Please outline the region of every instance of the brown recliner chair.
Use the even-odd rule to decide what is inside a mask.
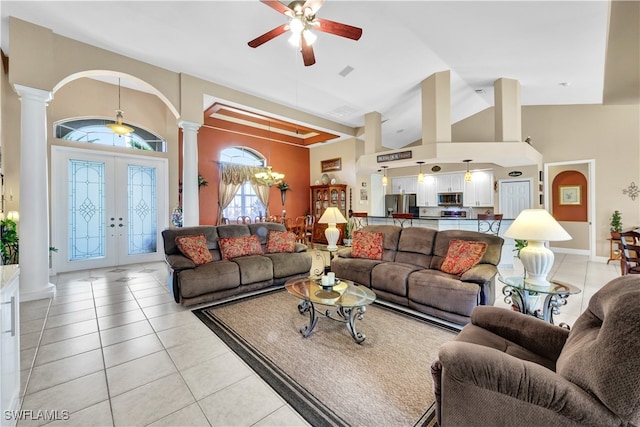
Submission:
[[[442,426],[497,426],[501,425],[558,426],[562,425],[625,426],[640,425],[640,276],[630,275],[614,279],[593,295],[585,312],[578,318],[570,331],[544,322],[536,318],[502,308],[483,306],[477,307],[472,314],[471,321],[454,340],[440,347],[439,358],[432,365],[438,422]]]

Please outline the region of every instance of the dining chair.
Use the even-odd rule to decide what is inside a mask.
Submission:
[[[230,222],[229,218],[224,217],[221,219],[221,223],[224,224],[230,224]]]
[[[633,274],[640,274],[640,233],[633,231],[629,231],[627,232],[621,233],[620,244],[622,251],[621,263],[622,263],[622,275]]]
[[[503,214],[477,214],[478,226],[478,232],[489,234],[498,235],[500,228]]]
[[[240,224],[251,224],[251,217],[249,216],[239,216],[237,219],[237,223]]]

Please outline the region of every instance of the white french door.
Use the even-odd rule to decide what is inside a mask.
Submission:
[[[56,270],[60,272],[162,260],[161,231],[168,222],[168,208],[166,200],[167,160],[140,156],[122,155],[91,150],[81,150],[54,146],[52,152],[52,202],[53,245],[58,248],[58,253],[54,255]]]

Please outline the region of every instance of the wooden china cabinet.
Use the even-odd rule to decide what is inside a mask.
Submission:
[[[317,223],[326,209],[331,206],[338,208],[346,218],[347,216],[347,184],[334,184],[332,185],[315,185],[310,187],[310,207],[309,211],[315,216],[316,220],[313,236],[313,242],[328,244],[324,232],[328,225]],[[336,225],[341,231],[341,236],[337,244],[341,244],[345,228],[345,224],[338,224]]]

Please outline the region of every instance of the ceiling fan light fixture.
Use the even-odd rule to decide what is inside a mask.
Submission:
[[[306,42],[306,44],[310,46],[311,45],[317,40],[317,36],[311,31],[309,29],[305,29],[302,33],[302,35],[304,38]]]
[[[301,37],[300,33],[292,33],[288,40],[288,41],[292,46],[296,47],[300,47]]]
[[[299,35],[305,28],[305,24],[298,17],[294,18],[293,18],[289,24],[289,29],[293,34],[297,34]]]

